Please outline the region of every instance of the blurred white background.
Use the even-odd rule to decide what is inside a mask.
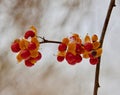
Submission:
[[[89,64],[88,60],[84,60],[79,64],[72,66],[68,65],[66,61],[59,63],[56,60],[55,55],[57,51],[57,44],[45,44],[41,45],[40,50],[43,56],[41,60],[32,68],[28,68],[22,63],[17,65],[16,55],[11,52],[10,48],[11,42],[15,39],[23,36],[25,32],[31,25],[35,25],[38,30],[38,35],[43,36],[47,39],[61,41],[62,38],[70,35],[73,33],[77,33],[84,37],[88,33],[91,35],[95,33],[100,36],[106,14],[110,0],[0,0],[0,95],[93,95],[94,78],[95,72],[95,67]],[[120,72],[119,68],[120,64],[120,39],[119,41],[120,33],[120,0],[116,0],[116,6],[113,10],[110,21],[105,38],[103,48],[104,51],[102,55],[101,67],[100,76],[100,86],[99,90],[98,95],[120,95],[119,84],[120,86]]]

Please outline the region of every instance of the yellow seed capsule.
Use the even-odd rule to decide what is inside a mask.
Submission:
[[[24,39],[24,43],[26,48],[28,48],[28,46],[30,42],[29,41]]]
[[[67,50],[67,52],[69,52],[73,54],[74,55],[76,55],[76,52],[72,50]]]
[[[95,33],[92,37],[92,42],[94,42],[98,40],[98,37]]]
[[[100,47],[100,42],[93,42],[93,49],[96,49]]]
[[[76,49],[76,43],[72,42],[73,43],[69,43],[68,46],[68,50],[73,51],[77,50]]]
[[[96,57],[100,57],[102,53],[102,48],[100,48],[96,50],[97,54]]]
[[[81,46],[81,53],[82,55],[85,51],[84,46]]]
[[[25,44],[25,40],[23,38],[21,41],[20,39],[19,45],[21,50],[26,49]]]
[[[64,51],[60,52],[59,50],[58,55],[59,56],[65,56],[66,52]]]
[[[37,35],[37,30],[35,26],[32,26],[29,28],[35,32],[35,35]]]
[[[73,34],[73,36],[72,36],[75,42],[76,41],[77,43],[81,43],[82,42],[78,34]]]
[[[63,38],[62,43],[63,43],[67,45],[68,45],[69,41],[69,39],[67,38]]]
[[[77,43],[81,44],[82,42],[83,41],[79,38],[76,39]]]
[[[68,48],[67,52],[70,52],[74,55],[76,55],[76,43],[74,42],[72,42],[68,44]]]
[[[84,42],[87,43],[85,42],[90,42],[90,36],[87,34],[85,37]]]
[[[33,64],[35,64],[37,61],[34,59],[32,59],[29,61]]]
[[[39,54],[37,50],[30,50],[31,55],[30,56],[34,58],[36,58],[38,55]]]
[[[19,43],[20,41],[20,39],[15,39],[14,42]]]
[[[75,33],[76,34],[73,34],[74,39],[75,38],[79,38],[79,35]]]
[[[31,42],[35,43],[37,48],[38,49],[40,45],[40,44],[37,38],[35,37],[34,36],[31,40]]]
[[[89,58],[89,52],[85,51],[83,54],[83,58],[87,58],[85,59]]]
[[[20,54],[20,52],[16,57],[17,61],[20,62],[23,60],[23,59]]]
[[[25,40],[27,39],[23,39],[22,40],[21,39],[19,43],[20,47],[21,51],[22,50],[27,48],[29,44],[29,41]]]

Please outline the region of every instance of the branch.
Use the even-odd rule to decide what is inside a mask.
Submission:
[[[100,47],[104,46],[103,45],[103,43],[106,32],[110,18],[113,7],[115,7],[115,0],[111,0],[108,10],[105,20],[102,31],[100,39],[101,46]],[[97,95],[98,89],[100,87],[99,82],[99,77],[100,67],[101,57],[99,57],[99,62],[96,66],[95,79],[94,87],[94,91],[93,95]]]
[[[38,37],[42,39],[43,41],[40,42],[40,44],[47,43],[53,43],[60,44],[61,42],[60,41],[56,41],[48,40],[43,37],[37,36]]]

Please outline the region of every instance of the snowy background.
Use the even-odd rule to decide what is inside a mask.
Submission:
[[[25,67],[23,63],[17,65],[16,55],[11,52],[10,48],[11,42],[15,39],[23,36],[25,32],[31,25],[35,25],[39,31],[38,34],[45,37],[46,39],[55,40],[61,41],[62,38],[70,35],[73,33],[79,33],[83,37],[88,33],[91,35],[95,33],[100,36],[102,28],[106,14],[109,3],[110,0],[0,0],[0,95],[93,95],[94,77],[95,66],[89,65],[88,61],[84,60],[79,64],[72,66],[68,65],[66,61],[59,63],[56,60],[57,44],[47,44],[41,45],[40,50],[43,55],[42,59],[36,65],[31,68]],[[111,17],[109,25],[105,39],[103,47],[104,53],[103,51],[102,59],[100,75],[100,84],[99,95],[120,95],[120,49],[120,39],[119,41],[120,33],[120,0],[116,0],[116,6],[113,11]]]

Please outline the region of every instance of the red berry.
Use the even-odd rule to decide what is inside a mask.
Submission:
[[[93,59],[95,57],[91,54],[89,54],[90,59]]]
[[[32,67],[34,64],[31,63],[29,59],[27,60],[25,60],[25,65],[28,67]]]
[[[84,46],[85,50],[90,51],[94,48],[93,47],[92,43],[85,43]]]
[[[34,59],[37,61],[41,59],[42,58],[42,54],[39,52],[38,51],[38,56]]]
[[[34,42],[30,42],[32,43],[29,43],[28,48],[29,50],[33,50],[36,49],[36,44]]]
[[[21,50],[20,54],[23,59],[26,59],[30,57],[30,53],[29,50],[25,49],[26,50]]]
[[[66,55],[66,59],[69,64],[72,65],[76,64],[76,60],[75,55],[71,54],[73,53],[67,52]]]
[[[81,55],[77,54],[75,57],[76,59],[76,63],[80,63],[82,60],[82,59]]]
[[[24,36],[26,39],[30,37],[34,37],[35,35],[35,33],[31,30],[30,30],[26,32]]]
[[[57,56],[57,60],[58,62],[62,62],[64,60],[64,56]]]
[[[61,51],[65,51],[67,48],[66,44],[62,43],[60,45],[59,43],[58,50]]]
[[[11,45],[11,50],[16,53],[20,51],[19,43],[15,42]]]
[[[89,60],[90,64],[94,65],[98,64],[99,59],[97,58],[90,58]]]

